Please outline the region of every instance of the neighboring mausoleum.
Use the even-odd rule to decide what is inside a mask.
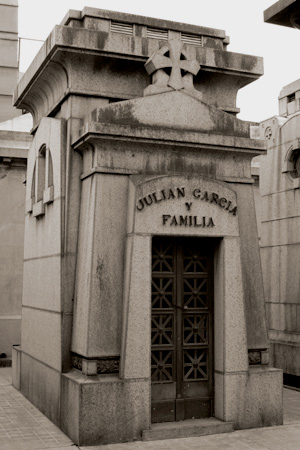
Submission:
[[[284,373],[294,376],[300,376],[300,359],[299,355],[300,343],[300,299],[299,269],[300,265],[300,152],[300,79],[282,88],[279,98],[279,115],[266,120],[261,123],[261,136],[265,138],[267,145],[267,155],[260,157],[260,189],[262,205],[261,210],[261,232],[261,251],[268,323],[272,362],[274,366],[282,369]]]
[[[61,25],[56,26],[17,88],[15,98],[17,106],[32,112],[34,140],[29,154],[27,183],[22,328],[21,346],[14,351],[13,384],[78,445],[88,445],[215,433],[239,429],[282,424],[282,371],[270,367],[263,284],[253,197],[252,157],[266,153],[264,140],[254,139],[254,124],[237,119],[236,95],[239,89],[262,76],[262,58],[228,52],[225,31],[88,8],[81,11],[69,11]]]

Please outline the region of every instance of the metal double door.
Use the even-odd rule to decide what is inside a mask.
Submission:
[[[213,416],[213,250],[212,239],[198,238],[182,238],[154,237],[152,243],[152,295],[151,334],[152,422],[165,422],[209,417]]]

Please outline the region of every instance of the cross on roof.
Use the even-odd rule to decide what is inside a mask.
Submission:
[[[200,68],[200,66],[196,60],[188,60],[184,51],[182,42],[176,39],[171,40],[149,58],[145,65],[145,67],[149,75],[161,69],[171,68],[171,72],[168,80],[167,85],[175,90],[179,90],[185,87],[182,74],[182,70],[193,75],[197,74]]]

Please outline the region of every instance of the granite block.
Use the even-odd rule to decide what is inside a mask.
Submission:
[[[61,384],[61,374],[48,366],[24,353],[22,348],[21,361],[21,393],[27,398],[46,416],[55,424],[58,426],[60,425],[60,406]]]
[[[224,238],[219,245],[215,255],[215,281],[214,298],[215,302],[214,311],[214,324],[215,328],[214,332],[215,346],[215,370],[222,372],[246,370],[248,366],[247,353],[247,342],[245,317],[240,260],[239,238]]]
[[[8,67],[15,68],[17,68],[18,40],[13,40],[1,39],[0,37],[0,57],[1,65]],[[1,30],[2,32],[2,27]]]
[[[268,226],[266,228],[265,223],[262,229],[262,233],[261,242],[263,247],[268,246],[283,245],[292,244],[296,244],[300,243],[300,236],[299,217],[292,218],[288,218],[280,220],[268,222]]]
[[[285,330],[288,332],[297,332],[297,305],[295,304],[285,304],[284,307],[285,326]]]
[[[89,308],[87,305],[86,294],[90,295],[91,284],[90,273],[92,266],[94,234],[94,223],[93,219],[95,212],[96,186],[95,179],[91,177],[82,182],[82,200],[80,210],[79,240],[78,245],[78,261],[76,271],[76,287],[74,299],[74,330],[72,338],[72,350],[77,354],[86,355],[88,351],[88,336]]]
[[[90,357],[120,354],[121,326],[121,312],[123,303],[124,263],[124,241],[126,230],[127,202],[127,176],[115,176],[107,174],[97,174],[86,179],[83,184],[79,241],[76,294],[75,299],[75,316],[72,348],[74,352]]]
[[[40,310],[27,307],[23,307],[22,318],[22,351],[53,368],[59,371],[61,370],[61,314],[53,312]]]
[[[68,374],[64,374],[62,380],[62,419],[63,431],[68,434],[77,445],[103,445],[109,443],[118,443],[141,439],[143,429],[150,428],[150,386],[148,380],[131,380],[125,381],[113,376],[101,376],[87,377],[74,370]]]
[[[24,262],[23,298],[22,302],[24,306],[29,306],[42,309],[59,312],[62,310],[61,299],[61,285],[62,281],[61,272],[61,260],[60,256],[55,256],[29,260]]]
[[[238,216],[240,235],[240,251],[243,291],[245,306],[245,317],[247,333],[247,342],[248,348],[253,349],[258,348],[260,349],[268,347],[267,325],[266,322],[265,307],[264,290],[260,256],[255,209],[252,186],[245,184],[236,184],[235,189],[237,194],[239,215]]]
[[[244,295],[240,254],[240,242],[239,238],[224,238],[224,321],[223,325],[224,329],[224,339],[223,343],[224,349],[224,366],[223,371],[227,373],[232,372],[247,370],[248,366],[248,361],[246,319],[244,299]],[[215,328],[219,325],[215,323]]]
[[[149,257],[151,253],[151,237],[138,235],[128,237],[126,249],[125,284],[124,293],[124,317],[122,341],[121,375],[123,379],[150,378],[150,353],[151,343],[150,339],[151,333],[150,327],[151,307],[151,260]]]
[[[61,254],[62,223],[61,210],[61,201],[58,199],[49,205],[45,205],[45,214],[40,219],[32,217],[32,214],[26,215],[25,220],[24,260],[35,258],[50,256],[56,256]]]
[[[224,376],[225,406],[225,420],[234,422],[235,429],[256,428],[270,426],[282,425],[283,421],[282,388],[282,371],[278,369],[274,369],[265,367],[267,368],[252,368],[247,372],[236,374],[228,374]]]
[[[300,291],[300,280],[298,274],[298,269],[300,266],[300,243],[298,244],[282,246],[280,248],[280,291],[280,302],[285,303],[299,303]],[[300,226],[300,220],[299,223]]]
[[[157,441],[164,442],[165,440],[176,439],[179,443],[178,439],[187,438],[196,438],[196,437],[212,435],[228,433],[234,431],[233,424],[232,422],[224,422],[212,417],[211,418],[199,419],[191,419],[183,421],[159,423],[152,424],[151,429],[149,430],[143,430],[142,437],[142,441]]]
[[[260,249],[262,271],[263,275],[264,287],[265,298],[266,302],[275,303],[279,303],[280,299],[280,287],[281,283],[280,272],[280,247],[264,247]]]
[[[266,307],[267,307],[268,311],[269,321],[269,328],[280,331],[287,331],[287,325],[292,325],[293,323],[293,328],[296,328],[296,305],[290,305],[279,303],[267,303]],[[292,311],[291,306],[294,306],[295,316],[291,318],[291,313]]]
[[[17,8],[18,4],[15,0],[14,2],[10,1],[11,2],[4,1],[0,6],[0,28],[2,32],[6,32],[18,34],[18,10]],[[12,35],[13,38],[17,39],[16,36]]]
[[[294,189],[267,195],[261,198],[262,206],[261,210],[262,212],[262,222],[268,222],[268,221],[300,216],[300,189]]]

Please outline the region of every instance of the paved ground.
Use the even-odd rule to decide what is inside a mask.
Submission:
[[[284,426],[238,431],[227,434],[200,437],[147,442],[139,442],[124,444],[106,445],[90,447],[78,447],[16,390],[11,386],[11,370],[7,368],[0,368],[0,450],[40,450],[44,449],[61,450],[73,449],[88,450],[145,450],[149,449],[156,450],[300,450],[300,392],[284,388]]]

